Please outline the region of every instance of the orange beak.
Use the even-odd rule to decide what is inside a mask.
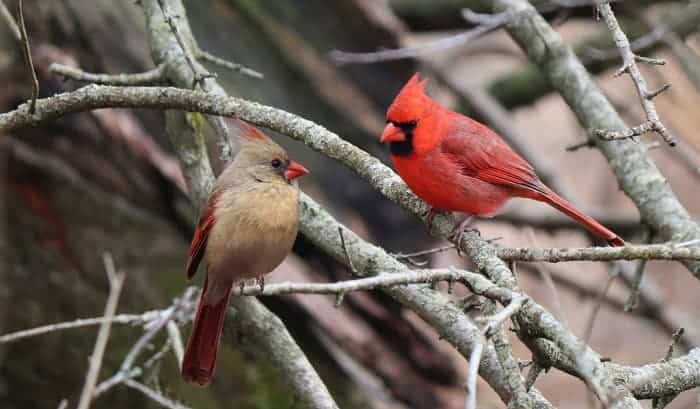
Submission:
[[[297,162],[290,161],[284,173],[284,177],[289,181],[291,181],[299,177],[309,173],[309,171]]]
[[[380,138],[380,143],[393,142],[402,142],[406,140],[405,136],[402,130],[391,123],[388,123],[385,128]]]

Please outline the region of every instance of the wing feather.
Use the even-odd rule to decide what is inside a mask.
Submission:
[[[215,222],[215,210],[221,191],[217,191],[213,191],[206,205],[202,210],[199,221],[196,227],[189,249],[189,257],[186,269],[188,278],[193,278],[204,255],[209,234]]]
[[[497,134],[482,124],[465,117],[461,116],[455,118],[454,124],[440,144],[443,152],[451,157],[465,175],[493,184],[506,186],[518,189],[525,189],[533,192],[544,193],[547,189],[538,178],[531,165],[510,148]]]

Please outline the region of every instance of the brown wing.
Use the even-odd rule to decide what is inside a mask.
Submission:
[[[189,250],[189,258],[186,269],[188,278],[194,277],[205,251],[209,233],[215,221],[215,217],[214,213],[221,191],[213,191],[206,206],[202,210],[201,215],[191,242]]]

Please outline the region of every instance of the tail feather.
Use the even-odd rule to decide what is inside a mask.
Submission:
[[[575,208],[568,202],[549,189],[536,199],[549,204],[570,217],[586,228],[589,232],[598,237],[605,240],[611,246],[625,246],[624,240],[619,236],[602,225],[592,218],[581,212]]]
[[[182,366],[182,378],[189,383],[195,382],[203,386],[210,382],[214,371],[219,343],[226,309],[231,292],[230,288],[222,299],[214,304],[207,304],[204,297],[207,289],[207,278],[204,284],[192,330],[184,355]]]

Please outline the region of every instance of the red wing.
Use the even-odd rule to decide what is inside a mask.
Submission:
[[[501,185],[543,193],[546,188],[540,181],[530,164],[513,151],[497,134],[482,124],[464,117],[458,117],[455,123],[441,143],[441,150],[450,156],[457,163],[464,174],[496,185]]]
[[[218,199],[220,195],[220,191],[213,191],[205,208],[202,209],[199,221],[191,242],[189,252],[189,258],[186,269],[188,278],[194,277],[205,251],[209,233],[215,221],[215,217],[214,213]]]

